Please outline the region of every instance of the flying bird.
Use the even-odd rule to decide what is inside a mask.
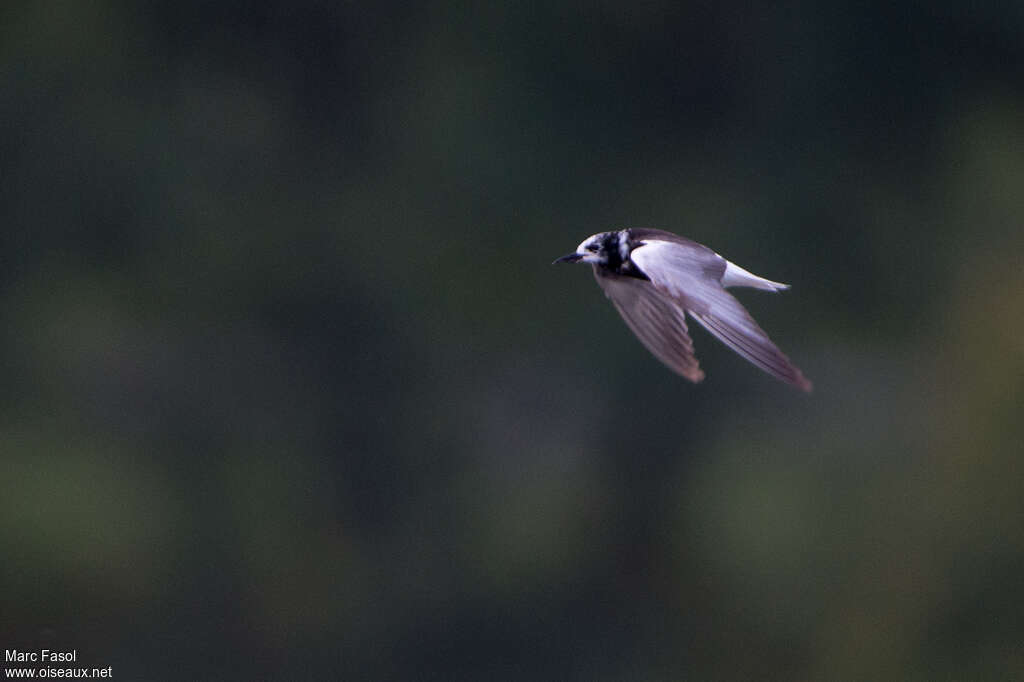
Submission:
[[[557,259],[553,263],[591,263],[597,281],[633,333],[656,358],[678,374],[695,383],[704,379],[687,327],[686,314],[696,320],[712,334],[747,360],[774,377],[809,393],[813,386],[769,338],[740,303],[727,291],[725,287],[750,287],[773,292],[788,289],[788,285],[768,280],[755,275],[727,260],[706,246],[663,230],[630,228],[591,235],[572,253]]]

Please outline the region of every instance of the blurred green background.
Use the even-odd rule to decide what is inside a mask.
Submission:
[[[463,2],[179,2],[4,2],[0,17],[0,648],[76,647],[80,665],[112,666],[115,679],[673,680],[680,679],[1024,679],[1024,6],[1019,3]],[[667,228],[704,243],[758,274],[794,285],[785,295],[742,290],[738,296],[817,386],[809,397],[771,380],[698,329],[693,334],[708,379],[695,387],[662,368],[630,334],[584,268],[548,266],[591,233],[628,226]]]

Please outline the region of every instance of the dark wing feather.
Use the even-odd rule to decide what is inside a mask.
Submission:
[[[656,358],[677,373],[693,382],[701,381],[704,375],[695,356],[692,341],[688,334],[685,318],[685,310],[654,287],[648,281],[630,277],[622,277],[602,271],[595,266],[595,278],[633,333]]]
[[[656,288],[676,300],[706,329],[739,354],[763,370],[781,380],[809,392],[812,385],[775,345],[738,301],[721,286],[720,278],[709,274],[699,254],[690,247],[673,242],[649,239],[646,244],[632,251],[631,260],[648,277]]]

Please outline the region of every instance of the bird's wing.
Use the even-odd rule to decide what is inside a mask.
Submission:
[[[756,366],[779,379],[807,392],[813,386],[775,345],[736,299],[723,289],[718,266],[705,252],[682,244],[654,239],[649,239],[632,251],[631,260],[649,279],[654,287],[676,301],[713,335]]]
[[[643,242],[655,240],[673,243],[681,246],[688,247],[695,257],[699,256],[703,257],[716,256],[715,252],[709,248],[703,245],[689,239],[673,233],[662,230],[650,228],[634,228],[627,229],[627,232],[631,242]],[[722,268],[724,269],[724,259]]]
[[[688,334],[684,309],[673,300],[663,294],[645,280],[602,273],[599,268],[594,268],[595,278],[633,333],[656,358],[677,373],[693,382],[701,381],[704,375],[695,356],[692,341]]]

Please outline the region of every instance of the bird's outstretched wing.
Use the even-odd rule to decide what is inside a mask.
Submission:
[[[677,373],[693,382],[701,381],[704,375],[695,356],[692,341],[688,334],[684,309],[671,298],[663,294],[646,280],[603,273],[599,268],[594,268],[595,278],[633,333],[656,358]]]
[[[774,344],[738,301],[722,288],[720,267],[725,265],[720,256],[709,257],[705,251],[675,242],[657,239],[645,239],[643,244],[632,251],[631,260],[648,277],[655,288],[672,299],[717,338],[759,368],[781,380],[809,392],[813,386]]]

